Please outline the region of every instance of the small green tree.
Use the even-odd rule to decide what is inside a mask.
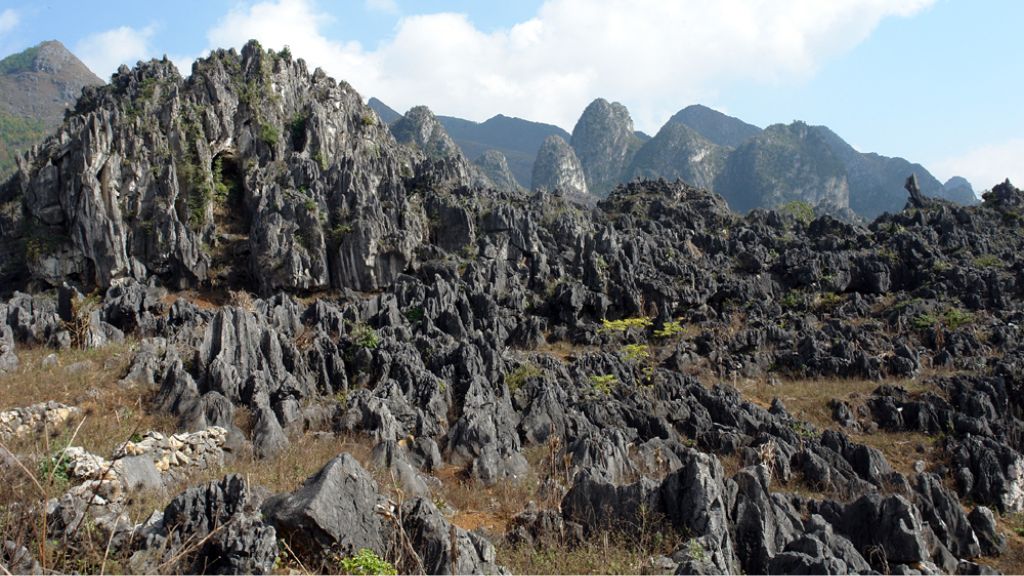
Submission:
[[[811,222],[814,218],[814,210],[812,205],[806,201],[798,200],[794,200],[783,205],[779,208],[779,212],[793,217],[798,221],[805,224]]]

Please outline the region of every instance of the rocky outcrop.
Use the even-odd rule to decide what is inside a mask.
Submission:
[[[416,106],[408,111],[391,126],[391,131],[398,142],[413,146],[424,153],[429,158],[435,160],[457,157],[461,157],[461,151],[431,111],[425,106]]]
[[[130,565],[135,572],[153,572],[182,571],[207,574],[272,574],[278,554],[277,532],[260,517],[259,507],[261,498],[241,476],[232,475],[215,482],[190,488],[173,499],[156,521],[145,526],[141,549],[132,554]]]
[[[15,342],[13,336],[13,330],[5,324],[0,329],[0,374],[8,373],[16,369],[19,363],[18,357],[15,352]],[[0,416],[0,421],[2,421],[3,416]]]
[[[0,202],[11,208],[3,227],[5,245],[14,246],[0,263],[6,279],[54,284],[72,275],[84,286],[103,288],[127,279],[160,278],[167,287],[196,287],[219,278],[250,279],[262,292],[283,289],[315,290],[333,286],[366,289],[388,285],[405,267],[422,232],[417,219],[399,221],[411,206],[402,179],[416,175],[416,168],[354,91],[282,53],[266,52],[252,42],[240,53],[219,50],[195,64],[192,76],[184,80],[169,61],[153,61],[133,70],[122,68],[107,87],[89,88],[60,132],[34,153],[0,192]],[[439,170],[432,165],[421,168],[422,179]]]
[[[365,548],[382,555],[386,547],[385,525],[377,507],[385,506],[376,483],[357,461],[348,454],[342,454],[332,460],[295,492],[270,498],[262,507],[263,516],[274,526],[281,537],[287,538],[294,549],[314,557],[323,557],[332,551],[339,552],[344,556]]]
[[[622,179],[623,175],[640,146],[640,142],[635,133],[632,120],[625,106],[598,98],[585,109],[573,130],[570,144],[580,162],[586,181],[588,190],[596,196],[605,197]]]
[[[564,140],[557,136],[551,136],[546,139],[538,152],[537,159],[533,167],[532,186],[533,190],[542,190],[559,191],[569,198],[584,201],[590,198],[587,182],[580,162],[572,149]]]

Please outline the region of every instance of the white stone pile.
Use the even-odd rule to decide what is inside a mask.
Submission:
[[[139,486],[140,477],[159,485],[171,478],[185,477],[195,470],[211,466],[220,466],[223,462],[223,446],[227,436],[227,430],[220,427],[212,427],[197,432],[166,435],[156,432],[149,432],[137,442],[127,441],[115,450],[111,461],[77,446],[69,447],[54,458],[63,460],[62,468],[66,469],[68,478],[80,482],[69,490],[68,494],[101,506],[122,501],[126,492]],[[146,487],[155,488],[153,484],[143,483]],[[146,479],[146,467],[151,471]]]
[[[227,438],[227,430],[221,427],[214,426],[197,432],[167,435],[157,432],[149,432],[137,442],[130,441],[126,442],[116,449],[114,455],[115,459],[132,456],[150,456],[161,473],[168,472],[175,468],[188,466],[205,467],[218,466],[223,463],[223,446]]]
[[[25,407],[20,407],[0,412],[0,438],[6,440],[11,438],[39,432],[46,428],[55,429],[63,425],[71,418],[77,416],[80,412],[79,408],[52,401],[48,401]]]

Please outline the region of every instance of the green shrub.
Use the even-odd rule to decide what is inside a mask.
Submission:
[[[802,303],[801,294],[795,290],[791,290],[781,299],[780,304],[784,309],[797,309]]]
[[[783,205],[779,208],[779,212],[791,216],[798,221],[805,224],[810,223],[814,218],[814,210],[812,205],[805,201],[798,200],[794,200]]]
[[[219,157],[214,160],[213,167],[213,200],[218,204],[222,205],[237,194],[238,190],[237,182],[231,179],[225,180],[223,174],[223,159]]]
[[[540,376],[542,373],[541,369],[533,363],[527,363],[518,367],[514,370],[506,374],[504,382],[510,393],[513,393],[521,388],[521,386],[531,379]]]
[[[1003,264],[1002,260],[997,256],[990,254],[985,254],[975,258],[973,261],[974,265],[979,268],[1000,268]]]
[[[259,139],[271,147],[276,146],[280,139],[280,135],[276,127],[268,123],[261,123],[260,126]]]
[[[622,351],[623,355],[627,360],[634,361],[642,361],[650,358],[650,350],[648,345],[642,344],[630,344],[623,346]]]
[[[963,326],[973,323],[974,319],[973,314],[956,307],[952,307],[947,309],[943,317],[944,324],[951,330],[955,330]]]
[[[668,338],[676,336],[682,333],[684,329],[681,325],[679,320],[673,320],[664,323],[663,328],[654,330],[654,336],[657,338]]]
[[[969,324],[974,323],[974,315],[957,307],[949,307],[940,315],[933,313],[923,313],[914,318],[912,322],[913,327],[918,330],[928,330],[937,327],[944,327],[948,330],[955,330]]]
[[[591,376],[591,379],[594,389],[600,393],[606,395],[610,395],[615,387],[619,382],[615,376],[610,374],[603,375],[597,375]]]
[[[824,293],[819,296],[816,303],[817,308],[824,310],[831,310],[839,306],[843,302],[843,298],[841,295],[831,292],[827,293]]]
[[[370,549],[362,548],[355,555],[344,557],[339,560],[339,569],[342,574],[366,576],[379,575],[397,575],[397,570],[393,565],[380,557]]]
[[[378,347],[380,342],[379,336],[375,329],[364,323],[357,323],[352,330],[352,340],[359,346],[366,349],[374,349]]]
[[[403,315],[409,322],[414,323],[421,321],[425,315],[425,310],[421,307],[413,307],[403,312]]]
[[[632,328],[643,329],[649,328],[653,323],[653,319],[649,317],[637,317],[633,318],[628,318],[617,320],[611,320],[603,319],[602,322],[601,332],[624,332]]]
[[[940,321],[938,317],[931,313],[922,313],[915,317],[912,322],[915,329],[922,330],[927,330],[940,325]]]
[[[328,167],[327,159],[325,155],[322,150],[320,150],[312,157],[317,163],[322,171],[326,171]]]
[[[326,239],[329,246],[334,247],[339,246],[346,235],[352,232],[352,227],[348,224],[338,224],[326,231]]]
[[[43,481],[47,481],[52,477],[55,484],[59,486],[67,486],[71,478],[70,463],[61,450],[40,461],[38,467],[38,477]]]

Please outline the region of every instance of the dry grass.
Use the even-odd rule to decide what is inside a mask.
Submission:
[[[737,382],[736,387],[746,399],[766,409],[770,406],[772,401],[777,398],[784,403],[788,412],[795,418],[809,422],[821,428],[835,428],[836,424],[832,418],[832,410],[829,406],[831,399],[844,400],[854,409],[863,404],[873,391],[883,384],[901,386],[913,395],[929,391],[939,393],[937,389],[929,384],[925,375],[916,378],[896,379],[883,382],[867,380],[829,378],[805,379],[781,379],[770,382],[768,378],[749,379]]]
[[[577,345],[567,340],[558,340],[553,342],[545,338],[544,342],[535,348],[535,352],[550,356],[563,362],[567,362],[586,353],[595,352],[599,350],[596,346]]]
[[[442,483],[440,490],[436,491],[435,498],[456,511],[450,519],[454,524],[466,530],[481,528],[492,534],[503,536],[511,519],[524,510],[528,502],[537,500],[538,481],[533,474],[519,482],[503,481],[487,486],[476,480],[463,477],[461,470],[451,467],[447,467],[436,474]]]
[[[997,528],[1007,537],[1007,546],[1003,554],[997,557],[984,557],[975,560],[979,563],[986,565],[1004,574],[1024,574],[1024,513],[1000,515],[996,513]]]
[[[77,531],[75,545],[54,546],[49,528],[39,511],[47,499],[61,495],[67,488],[66,480],[57,474],[44,474],[39,464],[70,445],[77,445],[105,457],[133,434],[153,430],[172,432],[174,423],[173,418],[148,411],[155,390],[138,386],[126,387],[118,383],[131,360],[133,341],[88,350],[75,349],[58,352],[43,347],[18,349],[19,367],[14,371],[0,377],[0,409],[9,409],[51,400],[78,407],[82,412],[59,428],[10,439],[5,446],[18,456],[13,466],[0,466],[0,516],[0,540],[10,540],[25,546],[46,568],[64,572],[95,572],[120,570],[122,559],[111,557],[107,552],[108,543],[91,522],[82,522]],[[142,522],[155,508],[152,495],[135,494],[128,511],[133,521]],[[55,353],[57,362],[44,367],[44,359]]]
[[[503,565],[514,574],[639,574],[644,568],[653,566],[652,560],[658,556],[667,556],[679,548],[685,540],[678,534],[664,529],[654,522],[628,531],[623,530],[603,532],[587,538],[586,542],[576,546],[564,544],[539,549],[528,545],[511,545],[503,541],[496,542],[498,563]]]
[[[239,458],[212,475],[211,479],[219,478],[227,474],[236,473],[245,477],[248,483],[265,487],[276,493],[293,491],[302,485],[304,481],[317,472],[330,460],[342,453],[349,453],[366,467],[373,445],[371,441],[361,436],[339,436],[328,434],[311,434],[307,433],[291,439],[288,447],[279,454],[270,459]]]
[[[894,469],[909,477],[914,476],[913,467],[914,462],[920,460],[933,464],[940,461],[945,457],[937,444],[938,437],[916,432],[890,432],[880,431],[873,434],[866,434],[852,433],[848,434],[852,441],[878,449],[883,454]]]
[[[89,350],[67,350],[56,353],[57,361],[55,365],[43,367],[44,359],[55,351],[47,348],[18,349],[20,364],[17,370],[0,377],[0,409],[9,409],[52,400],[80,408],[82,412],[78,419],[69,422],[67,428],[13,440],[9,446],[20,454],[42,455],[51,453],[61,439],[67,439],[73,429],[85,418],[74,444],[106,457],[133,434],[154,430],[172,433],[175,421],[169,415],[150,412],[151,399],[157,390],[135,385],[127,388],[119,383],[131,359],[134,343],[130,341]]]

